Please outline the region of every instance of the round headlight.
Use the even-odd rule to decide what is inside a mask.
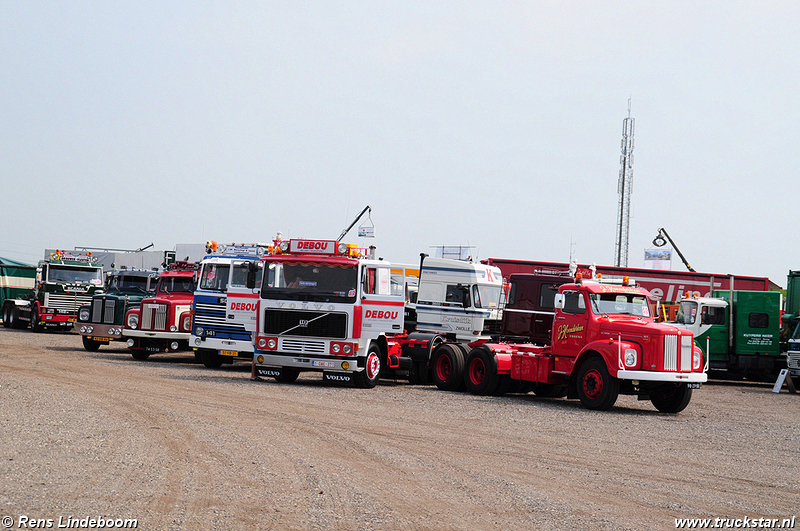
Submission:
[[[170,343],[170,348],[173,350],[178,350],[179,346],[179,343],[176,341],[174,341]]]
[[[200,336],[202,336],[204,333],[204,329],[201,327],[196,327],[195,331],[195,335]]]
[[[89,321],[90,317],[90,312],[88,308],[81,308],[79,311],[78,317],[80,321]]]
[[[282,241],[279,245],[280,250],[285,253],[286,252],[289,250],[289,242],[287,241]]]
[[[88,333],[92,333],[93,329],[93,327],[92,326],[88,326],[87,328],[86,326],[86,332]]]
[[[129,314],[127,321],[127,325],[129,328],[136,329],[138,325],[138,315],[136,314],[131,314],[130,316]]]
[[[134,346],[135,345],[135,341],[132,339],[128,339],[127,341],[127,345],[129,348]]]
[[[80,332],[83,333],[87,332],[86,331],[86,327],[85,326],[81,326],[80,328]]]
[[[625,365],[628,367],[632,367],[636,365],[637,358],[637,354],[635,349],[625,349]]]
[[[341,348],[342,347],[338,344],[334,343],[332,346],[332,349],[331,349],[334,354],[338,354],[340,352]]]
[[[267,344],[268,348],[273,349],[275,349],[277,346],[277,342],[274,338],[270,338],[267,342]]]
[[[341,254],[346,254],[347,250],[347,244],[343,243],[339,243],[337,249],[338,253]]]
[[[174,325],[174,324],[170,326],[170,331],[172,332],[176,332],[178,329],[177,325]]]
[[[194,341],[196,346],[200,346],[202,343],[202,339],[199,337],[195,337],[195,339]]]
[[[267,344],[267,342],[265,338],[259,338],[257,342],[257,346],[262,349],[266,348]]]
[[[345,344],[343,348],[343,352],[346,354],[350,354],[352,349],[351,345],[349,344]]]

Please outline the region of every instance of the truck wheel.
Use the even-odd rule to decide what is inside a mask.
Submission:
[[[10,309],[10,305],[8,304],[4,304],[3,307],[2,312],[3,326],[6,328],[10,328],[12,323],[11,324]]]
[[[82,338],[84,349],[90,352],[95,352],[99,350],[101,343],[90,339],[84,336]]]
[[[39,323],[39,318],[38,307],[34,305],[31,310],[31,314],[30,327],[32,331],[37,332],[43,330]]]
[[[274,377],[275,380],[280,383],[292,383],[296,381],[299,375],[300,371],[298,370],[287,368],[282,367],[280,370],[280,374]]]
[[[692,391],[686,384],[676,384],[678,385],[665,386],[654,390],[650,394],[651,402],[660,412],[669,413],[677,413],[685,409],[690,401],[692,395]]]
[[[196,351],[200,353],[200,358],[204,366],[208,368],[219,368],[222,364],[223,361],[221,357],[216,351],[208,349],[203,349]]]
[[[611,409],[618,398],[619,390],[619,381],[615,378],[611,377],[602,358],[591,358],[582,365],[578,373],[577,388],[577,394],[582,404],[588,409],[605,411]]]
[[[22,329],[25,325],[24,321],[20,321],[19,316],[19,309],[16,305],[11,308],[10,313],[10,317],[11,327],[15,329]]]
[[[468,356],[466,362],[466,369],[464,372],[464,383],[468,391],[477,395],[488,396],[493,394],[497,389],[499,381],[499,377],[497,373],[497,362],[495,357],[491,352],[484,348],[476,348],[471,351]]]
[[[440,390],[451,391],[460,391],[464,385],[464,355],[459,346],[451,343],[446,343],[439,346],[434,353],[432,362],[434,382]]]
[[[137,350],[132,350],[131,353],[132,357],[137,360],[145,360],[149,357],[150,353],[145,351]]]
[[[377,384],[380,375],[381,367],[381,354],[380,350],[376,345],[372,345],[369,349],[366,361],[366,366],[364,370],[355,374],[355,386],[361,388],[374,388]]]

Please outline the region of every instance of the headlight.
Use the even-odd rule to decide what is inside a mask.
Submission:
[[[184,315],[182,322],[182,326],[183,330],[188,331],[190,330],[191,326],[191,315],[186,315],[185,317]]]
[[[339,243],[338,248],[338,253],[341,254],[346,254],[348,248],[346,243]]]
[[[693,370],[696,370],[700,368],[702,363],[702,356],[701,351],[698,350],[700,349],[694,349],[693,356]]]
[[[86,331],[86,327],[85,326],[81,326],[80,328],[80,332],[83,333],[87,332]]]
[[[93,332],[93,328],[92,326],[88,326],[87,328],[86,326],[86,332],[90,334]]]
[[[349,344],[345,344],[343,348],[343,352],[346,354],[350,354],[351,352],[351,345]]]
[[[79,311],[78,317],[80,321],[89,321],[90,317],[90,312],[88,308],[81,308]]]
[[[128,316],[127,320],[127,324],[128,328],[136,329],[138,325],[138,314],[132,314]]]
[[[175,326],[174,324],[170,326],[170,331],[173,332],[177,332],[178,328],[176,324]]]
[[[267,342],[267,344],[268,348],[273,349],[275,349],[277,346],[277,342],[274,338],[270,338]]]
[[[200,336],[202,336],[204,333],[204,329],[201,327],[196,327],[195,331],[195,335]]]
[[[285,253],[286,252],[289,250],[289,242],[287,241],[282,241],[279,245],[280,250]]]
[[[632,367],[636,365],[637,361],[637,353],[635,349],[629,349],[631,348],[625,350],[625,354],[624,358],[626,367]]]
[[[334,343],[332,346],[332,349],[331,349],[334,354],[338,354],[340,352],[341,348],[342,347],[338,344]]]
[[[257,344],[258,348],[262,349],[266,348],[267,344],[267,343],[266,339],[262,338],[259,338],[257,342]]]

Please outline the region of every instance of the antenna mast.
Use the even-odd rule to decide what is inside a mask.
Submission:
[[[618,184],[619,203],[616,235],[615,258],[615,267],[628,267],[628,259],[629,230],[630,216],[630,206],[632,190],[633,170],[634,130],[635,119],[631,117],[631,98],[628,102],[628,117],[623,120],[623,126],[621,148],[621,166]]]

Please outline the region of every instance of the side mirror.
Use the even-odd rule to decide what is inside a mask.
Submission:
[[[563,310],[565,297],[562,293],[555,294],[554,305],[555,309]]]
[[[251,261],[241,265],[247,268],[246,288],[250,289],[254,289],[256,286],[256,277],[258,269],[258,263]]]

